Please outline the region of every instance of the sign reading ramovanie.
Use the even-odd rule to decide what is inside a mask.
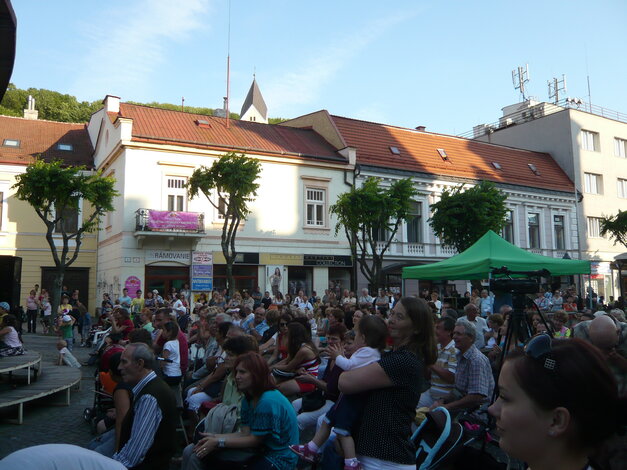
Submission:
[[[189,251],[156,250],[145,250],[145,259],[146,263],[162,261],[173,261],[185,264],[190,264],[191,258],[191,252]]]

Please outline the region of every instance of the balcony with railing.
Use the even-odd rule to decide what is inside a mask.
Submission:
[[[135,236],[141,235],[170,236],[174,235],[181,236],[201,237],[205,234],[204,213],[173,211],[165,211],[142,208],[136,211],[136,219]]]

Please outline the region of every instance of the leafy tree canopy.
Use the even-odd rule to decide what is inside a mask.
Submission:
[[[627,247],[627,211],[620,211],[615,216],[605,217],[602,218],[600,224],[600,232],[603,237],[608,235],[619,243]]]
[[[335,228],[336,235],[343,228],[350,245],[353,258],[359,263],[360,270],[364,275],[373,288],[384,287],[382,276],[382,262],[384,254],[389,247],[402,221],[408,219],[412,203],[412,198],[418,194],[410,179],[397,180],[387,188],[380,185],[380,179],[371,177],[364,181],[362,187],[354,187],[349,191],[338,196],[337,202],[330,207],[330,212],[338,217],[338,222]],[[388,235],[386,240],[379,240],[378,236],[383,228]]]
[[[479,184],[464,191],[464,184],[443,192],[440,200],[431,206],[433,212],[429,222],[434,232],[440,239],[443,245],[453,247],[460,253],[468,248],[489,230],[499,233],[502,229],[506,221],[507,209],[505,203],[507,196],[497,189],[493,183],[482,180]]]

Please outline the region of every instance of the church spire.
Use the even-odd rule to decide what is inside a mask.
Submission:
[[[254,74],[252,83],[246,98],[243,104],[240,115],[240,120],[244,120],[264,123],[268,123],[267,116],[267,107],[256,80],[256,74]]]

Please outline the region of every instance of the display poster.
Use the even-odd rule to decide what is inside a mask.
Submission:
[[[286,292],[287,274],[283,265],[266,265],[266,275],[265,290],[269,291],[273,299],[279,291],[283,294]]]
[[[194,252],[192,255],[191,278],[191,290],[194,292],[205,292],[210,293],[213,289],[213,252]]]
[[[128,295],[132,298],[136,298],[136,292],[141,289],[141,281],[138,277],[134,276],[128,276],[125,282],[125,287],[128,291]]]

